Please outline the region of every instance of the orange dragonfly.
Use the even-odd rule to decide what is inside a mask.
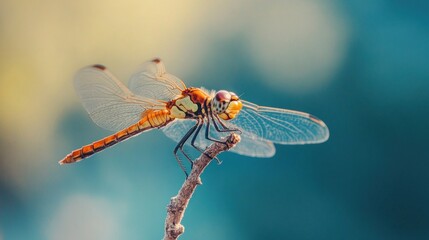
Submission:
[[[84,107],[94,122],[101,127],[117,133],[74,150],[58,163],[65,164],[77,162],[111,146],[146,131],[156,128],[160,128],[169,137],[178,143],[173,152],[175,157],[183,171],[187,174],[185,168],[178,155],[178,150],[189,160],[192,167],[192,160],[183,150],[184,144],[189,144],[200,152],[212,141],[218,141],[229,132],[235,131],[241,134],[241,142],[230,151],[243,155],[254,157],[272,157],[275,153],[274,143],[281,144],[296,144],[319,143],[326,141],[329,137],[329,130],[323,121],[307,113],[283,109],[259,106],[240,99],[235,93],[223,90],[217,91],[208,91],[202,88],[187,87],[179,78],[166,72],[165,66],[158,57],[143,64],[140,70],[130,77],[128,88],[122,83],[102,65],[89,66],[82,69],[75,76],[74,85]],[[202,128],[205,133],[200,135]]]

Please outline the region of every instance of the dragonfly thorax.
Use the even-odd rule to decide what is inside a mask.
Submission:
[[[220,117],[225,120],[229,120],[235,118],[236,116],[240,111],[242,107],[242,104],[238,97],[235,93],[226,91],[225,90],[221,90],[217,92],[216,93],[211,102],[211,108],[214,114],[216,114]]]

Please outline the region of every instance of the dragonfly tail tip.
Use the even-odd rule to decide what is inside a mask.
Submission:
[[[61,165],[63,165],[71,163],[76,162],[72,157],[71,155],[67,155],[66,157],[59,161],[57,162]]]

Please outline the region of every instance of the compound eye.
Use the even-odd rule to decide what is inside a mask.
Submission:
[[[231,96],[231,101],[235,101],[239,100],[239,98],[234,92],[230,92]]]
[[[215,97],[218,102],[229,102],[231,99],[231,94],[229,92],[222,90],[216,93]]]

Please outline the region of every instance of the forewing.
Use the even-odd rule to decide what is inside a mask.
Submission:
[[[241,135],[241,141],[233,148],[230,151],[246,156],[257,157],[272,157],[275,153],[275,148],[272,142],[267,141],[262,139],[256,139],[258,138],[248,133]],[[188,131],[196,124],[196,120],[186,120],[176,119],[175,121],[169,124],[162,129],[165,135],[177,142],[179,142]],[[205,138],[206,122],[195,140],[196,145],[203,149],[204,149],[208,146],[213,142]],[[216,131],[216,130],[211,123],[210,136],[215,139],[219,140],[224,137],[231,133],[223,133]],[[186,144],[190,145],[192,138],[190,138]]]
[[[186,89],[186,87],[182,81],[177,77],[173,75],[166,72],[165,66],[161,59],[157,58],[150,61],[144,63],[136,73],[132,75],[128,84],[131,91],[137,95],[143,96],[148,98],[161,100],[165,101],[169,101],[175,98],[182,93],[182,91]]]
[[[280,144],[295,144],[318,143],[326,141],[329,137],[329,130],[323,121],[307,113],[283,109],[259,106],[243,100],[243,107],[237,117],[228,122],[233,125],[242,130],[244,135],[245,134],[249,133],[265,140]]]
[[[94,65],[79,70],[75,76],[74,80],[74,84],[76,91],[80,98],[84,107],[94,122],[101,127],[113,131],[117,131],[129,126],[139,121],[141,115],[145,110],[150,109],[162,108],[165,105],[155,100],[134,95],[131,91],[109,72],[104,66],[98,65]]]

